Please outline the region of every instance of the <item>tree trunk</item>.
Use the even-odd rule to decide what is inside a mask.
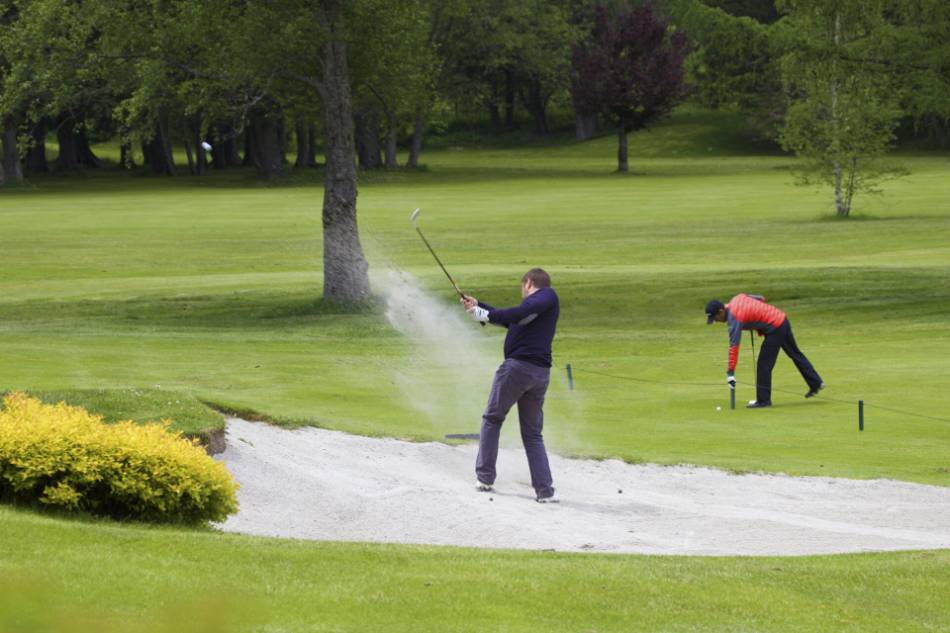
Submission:
[[[280,171],[285,172],[284,167],[289,164],[286,158],[287,148],[289,135],[286,129],[285,121],[284,117],[281,115],[277,117],[275,122],[280,165],[282,166]]]
[[[834,192],[835,206],[837,215],[843,217],[848,216],[849,210],[844,202],[842,184],[842,167],[840,161],[836,160],[833,163]]]
[[[197,171],[191,147],[191,143],[185,140],[184,144],[188,166],[189,166],[189,172],[192,176],[197,175]]]
[[[323,209],[324,281],[324,300],[335,303],[354,303],[367,300],[370,295],[368,268],[360,242],[356,217],[357,179],[353,130],[353,118],[343,19],[343,0],[320,0],[330,37],[323,46],[324,86],[324,135],[327,165]]]
[[[232,127],[225,125],[219,125],[217,127],[214,139],[212,143],[212,163],[215,169],[222,169],[241,166],[241,158],[238,149],[235,132]]]
[[[596,132],[597,124],[597,114],[586,114],[576,113],[575,117],[576,139],[581,141],[591,139]]]
[[[516,89],[514,76],[511,70],[505,70],[505,91],[504,95],[505,99],[504,108],[504,121],[505,129],[510,131],[514,129],[515,125],[514,117],[516,100]]]
[[[625,122],[621,120],[618,130],[618,171],[624,173],[628,172],[628,159],[627,132]]]
[[[259,174],[268,178],[273,178],[279,176],[283,173],[283,154],[282,149],[281,126],[278,118],[263,112],[257,112],[251,115],[250,129],[253,139],[251,150],[252,162]]]
[[[538,136],[545,136],[549,134],[549,128],[546,116],[546,104],[547,100],[544,96],[541,84],[538,79],[533,79],[529,84],[528,91],[527,106],[534,119],[535,125],[535,131]]]
[[[244,134],[244,152],[242,161],[240,166],[245,167],[253,166],[254,164],[253,158],[256,151],[255,147],[256,141],[252,124],[249,122],[245,125]]]
[[[303,120],[298,119],[295,125],[296,151],[297,155],[295,163],[295,167],[300,168],[314,167],[313,158],[313,151],[310,144],[311,139],[307,125]]]
[[[120,164],[123,168],[130,169],[134,169],[135,167],[131,144],[127,143],[122,143],[120,146]]]
[[[418,167],[418,162],[421,151],[424,131],[424,122],[423,111],[421,107],[416,107],[414,128],[407,165],[409,167],[414,168]]]
[[[41,120],[32,128],[31,133],[32,141],[26,157],[24,167],[27,172],[36,173],[45,173],[49,171],[49,168],[46,156],[46,148],[45,143],[47,128],[45,120]]]
[[[835,199],[836,212],[839,217],[845,217],[849,215],[850,205],[844,203],[842,195],[842,166],[840,161],[837,157],[833,162],[834,195]],[[835,65],[830,86],[831,94],[831,120],[834,138],[837,139],[839,134],[839,118],[837,110],[838,96],[838,82],[836,73],[837,69]],[[834,44],[837,46],[840,41],[840,14],[836,13],[835,18]]]
[[[59,150],[59,153],[55,164],[57,171],[77,170],[80,166],[76,144],[76,136],[74,128],[75,122],[71,117],[65,116],[61,116],[58,121],[56,132]]]
[[[12,117],[3,120],[2,147],[3,145],[2,163],[2,169],[0,169],[0,183],[21,183],[23,180],[23,173],[18,151],[17,136],[17,127],[15,122]]]
[[[101,165],[101,161],[94,154],[89,143],[85,125],[83,124],[78,129],[76,133],[76,149],[78,162],[81,166],[97,168]]]
[[[316,157],[317,146],[316,141],[316,130],[314,124],[309,124],[307,132],[309,147],[309,151],[307,159],[310,166],[315,167],[319,166]]]
[[[194,175],[202,175],[206,174],[208,166],[206,152],[202,144],[203,140],[200,119],[196,118],[192,123],[191,129],[193,141],[195,145],[196,162],[195,166]]]
[[[362,169],[376,169],[382,166],[381,149],[379,141],[379,133],[378,118],[375,111],[369,110],[355,114],[356,144],[359,160],[359,164]]]
[[[498,88],[496,79],[492,79],[491,84],[491,93],[487,103],[491,125],[494,130],[502,130],[502,120],[499,112],[498,103]]]
[[[153,138],[145,144],[144,148],[147,158],[148,164],[155,175],[162,175],[173,176],[175,173],[175,168],[171,145],[167,131],[167,118],[161,115],[155,124],[155,134]]]
[[[388,128],[386,140],[385,155],[385,168],[392,169],[398,168],[397,154],[398,126],[396,117],[394,113],[390,113],[388,120]]]

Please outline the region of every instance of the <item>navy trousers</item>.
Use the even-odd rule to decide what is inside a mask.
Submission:
[[[476,474],[479,482],[493,484],[496,478],[496,465],[501,427],[507,414],[513,405],[517,402],[522,441],[526,452],[533,487],[539,499],[554,495],[553,482],[542,434],[543,426],[543,404],[549,381],[550,370],[521,360],[506,359],[496,372],[481,427],[479,449],[476,464]]]
[[[756,400],[760,402],[769,402],[771,398],[771,383],[772,373],[780,348],[790,357],[810,389],[816,388],[821,384],[822,380],[810,362],[798,347],[793,335],[790,323],[787,318],[783,324],[772,333],[765,335],[761,348],[757,364]]]

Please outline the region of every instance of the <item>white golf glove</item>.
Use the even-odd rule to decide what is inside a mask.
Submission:
[[[727,383],[730,387],[735,388],[736,384],[736,379],[734,375],[728,373],[727,378]]]
[[[475,321],[483,323],[487,323],[489,320],[489,311],[476,305],[472,309],[468,311],[469,313]]]

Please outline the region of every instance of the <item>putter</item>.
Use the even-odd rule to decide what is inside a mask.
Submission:
[[[421,209],[417,208],[410,214],[410,221],[424,243],[455,290],[458,294],[460,298],[464,298],[464,294],[461,290],[458,285],[449,273],[436,253],[418,226],[417,221],[418,217],[421,213]],[[485,323],[480,324],[484,327]]]

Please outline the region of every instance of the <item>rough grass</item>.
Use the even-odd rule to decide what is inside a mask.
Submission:
[[[105,422],[111,423],[123,420],[130,420],[141,423],[156,422],[167,419],[173,421],[172,429],[182,431],[187,437],[195,437],[207,432],[225,428],[223,416],[197,399],[191,394],[152,388],[129,388],[125,389],[85,389],[41,391],[30,394],[51,405],[60,402],[81,406],[87,410],[102,416]]]

